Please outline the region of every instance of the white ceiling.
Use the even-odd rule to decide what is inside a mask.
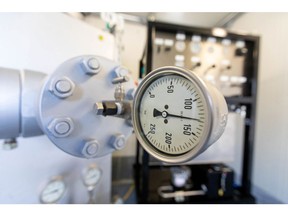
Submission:
[[[178,13],[174,12],[168,13],[164,12],[156,13],[151,13],[147,12],[147,13],[140,12],[140,13],[135,12],[133,13],[124,13],[130,15],[139,16],[143,18],[147,18],[153,16],[156,20],[157,21],[169,22],[170,23],[184,25],[192,26],[207,27],[207,28],[214,27],[220,22],[231,15],[231,13],[226,12],[210,12],[200,13],[192,12]]]

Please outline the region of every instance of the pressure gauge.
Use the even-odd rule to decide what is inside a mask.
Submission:
[[[49,182],[48,183],[43,190],[40,195],[40,199],[41,203],[48,204],[53,204],[60,200],[63,196],[66,190],[66,186],[64,180],[63,182],[63,178],[60,176],[56,176],[58,177],[55,177]]]
[[[135,95],[133,106],[133,120],[135,132],[138,139],[141,144],[146,151],[159,160],[169,163],[182,163],[194,158],[206,149],[221,136],[225,128],[228,114],[227,105],[224,98],[216,88],[200,79],[196,74],[189,70],[177,67],[163,67],[153,71],[146,76],[139,86]]]
[[[176,51],[180,52],[184,52],[186,48],[186,46],[185,41],[178,41],[175,43],[175,47]]]
[[[83,180],[84,184],[88,187],[94,188],[99,181],[102,175],[102,171],[94,164],[90,164],[88,168],[84,170],[83,175]]]

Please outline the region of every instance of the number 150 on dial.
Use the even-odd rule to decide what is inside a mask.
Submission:
[[[227,114],[227,106],[223,97],[218,90],[202,81],[191,71],[176,67],[164,67],[151,72],[141,83],[136,93],[133,108],[133,119],[136,135],[144,149],[157,158],[165,162],[175,163],[184,162],[193,158],[202,152],[220,137],[224,130],[226,124]]]

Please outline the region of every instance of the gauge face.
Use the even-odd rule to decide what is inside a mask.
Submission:
[[[83,178],[84,184],[87,186],[95,186],[99,181],[101,177],[102,173],[100,169],[95,166],[91,166],[89,167],[88,168],[88,169],[84,171]]]
[[[203,94],[199,87],[190,79],[180,74],[168,73],[157,75],[149,81],[139,94],[139,101],[137,107],[138,111],[136,117],[140,131],[140,135],[145,143],[145,144],[153,148],[147,148],[158,153],[158,155],[178,156],[185,154],[198,146],[197,145],[202,144],[207,135],[208,111],[207,103]]]
[[[201,44],[199,43],[191,42],[190,48],[192,53],[196,54],[200,53],[201,49]]]
[[[178,41],[175,43],[175,47],[176,51],[180,52],[184,52],[186,48],[186,45],[184,41]]]
[[[66,186],[62,179],[58,178],[60,179],[56,179],[49,182],[41,193],[40,199],[42,203],[49,204],[55,203],[62,198],[65,192]]]

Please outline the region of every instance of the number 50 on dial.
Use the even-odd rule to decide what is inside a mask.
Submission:
[[[145,150],[159,160],[170,163],[178,163],[185,162],[194,158],[206,149],[220,137],[224,131],[226,125],[228,112],[226,103],[224,98],[216,88],[200,79],[196,74],[189,70],[177,67],[163,67],[153,71],[146,76],[139,86],[135,95],[133,106],[133,122],[136,135],[140,143]]]

